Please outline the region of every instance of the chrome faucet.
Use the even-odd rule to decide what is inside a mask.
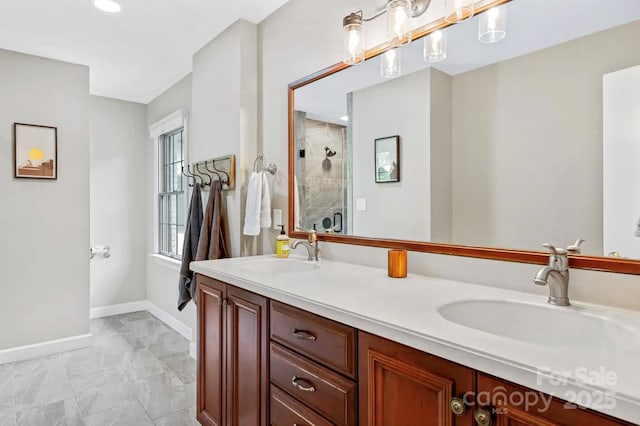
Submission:
[[[309,233],[308,234],[307,240],[294,240],[291,245],[291,249],[296,249],[299,245],[303,245],[307,249],[308,255],[307,261],[319,261],[319,248],[317,236],[317,231],[314,229],[309,231],[305,230],[302,231]]]
[[[549,265],[539,270],[533,282],[537,285],[548,285],[550,290],[550,295],[547,303],[558,306],[570,306],[570,302],[568,297],[569,275],[569,266],[568,251],[564,249],[559,249],[550,244],[546,243],[542,245],[549,249],[551,253],[549,261]]]

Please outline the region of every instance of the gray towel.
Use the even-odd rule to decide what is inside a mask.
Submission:
[[[194,186],[188,213],[183,248],[182,262],[180,271],[179,288],[178,310],[182,311],[189,301],[195,298],[195,285],[192,284],[193,278],[193,273],[189,268],[191,261],[193,261],[197,253],[199,241],[203,220],[201,193],[200,185],[197,182]]]
[[[196,261],[220,259],[228,257],[225,241],[223,216],[222,193],[222,185],[219,180],[214,180],[212,183],[201,232],[196,257]]]

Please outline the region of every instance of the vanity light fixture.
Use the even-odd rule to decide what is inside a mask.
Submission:
[[[498,42],[506,37],[506,24],[507,16],[505,7],[493,7],[479,17],[479,41],[483,43],[494,43]]]
[[[457,23],[462,22],[469,19],[474,15],[475,9],[475,0],[445,0],[444,5],[445,14],[444,16],[446,21],[450,23]]]
[[[388,79],[395,78],[400,76],[402,72],[401,59],[401,48],[394,48],[387,51],[381,55],[381,76]]]
[[[433,63],[441,62],[447,58],[447,42],[446,33],[440,30],[437,30],[424,38],[424,59],[426,62]]]
[[[432,0],[388,0],[386,7],[376,12],[372,17],[364,18],[362,10],[351,13],[343,19],[344,43],[343,62],[348,65],[354,65],[363,62],[365,58],[363,24],[379,17],[386,13],[387,15],[387,41],[392,46],[398,46],[405,45],[411,42],[411,18],[418,17],[425,13]]]
[[[105,12],[112,13],[117,13],[121,11],[121,5],[113,0],[92,0],[93,5],[97,8]]]

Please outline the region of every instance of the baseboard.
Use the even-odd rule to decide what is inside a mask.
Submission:
[[[0,350],[0,364],[4,364],[36,358],[53,354],[63,352],[84,348],[89,346],[91,341],[91,334],[85,334],[62,339],[55,340],[3,350]]]
[[[186,338],[191,342],[192,340],[192,329],[168,313],[151,302],[147,301],[147,310],[168,326]]]
[[[196,344],[192,340],[192,329],[156,305],[147,300],[121,304],[95,308],[91,309],[90,319],[99,318],[116,315],[140,311],[148,311],[168,326],[191,342],[189,352],[192,358],[196,359]]]
[[[146,299],[142,301],[139,301],[108,306],[93,308],[90,311],[90,318],[93,319],[128,313],[140,311],[149,311],[149,303]]]

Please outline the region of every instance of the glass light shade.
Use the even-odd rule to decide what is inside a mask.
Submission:
[[[433,63],[441,62],[447,58],[447,41],[446,34],[439,30],[438,30],[428,35],[424,40],[424,59],[426,62]]]
[[[365,58],[364,41],[364,35],[362,21],[354,23],[351,23],[344,25],[344,43],[343,62],[348,65],[354,65],[363,62]]]
[[[387,4],[387,41],[393,46],[399,46],[408,44],[411,42],[412,34],[411,25],[412,5],[410,0],[390,0]]]
[[[474,0],[445,0],[445,20],[450,23],[456,23],[464,21],[471,18],[474,14],[475,8]]]
[[[479,17],[479,41],[483,43],[495,43],[505,38],[506,36],[506,27],[507,15],[505,7],[495,7],[488,10]]]
[[[401,60],[401,51],[398,47],[387,51],[381,55],[381,76],[384,78],[395,78],[400,76],[402,71]]]

